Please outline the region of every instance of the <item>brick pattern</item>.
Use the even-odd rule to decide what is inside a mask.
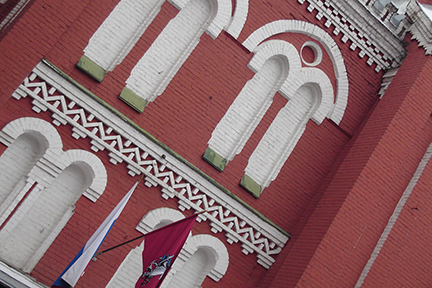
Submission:
[[[168,162],[169,157],[157,147],[148,147],[152,142],[139,140],[133,136],[135,132],[121,121],[113,122],[105,108],[95,103],[91,104],[91,98],[82,99],[85,95],[55,72],[41,63],[34,70],[34,72],[13,95],[18,99],[29,96],[34,99],[33,104],[33,111],[52,111],[55,125],[67,124],[72,125],[73,136],[77,139],[87,137],[91,138],[92,150],[97,151],[106,149],[110,158],[110,162],[114,164],[125,162],[131,176],[144,173],[147,187],[160,186],[162,190],[162,195],[165,199],[177,197],[180,210],[193,209],[199,212],[206,209],[207,213],[199,215],[199,220],[209,220],[213,233],[225,231],[229,243],[241,242],[243,254],[257,253],[258,263],[267,268],[275,261],[272,255],[279,253],[287,241],[288,237],[244,208],[245,207],[227,195],[212,192],[213,185],[206,186],[203,179],[195,181],[190,176],[194,174],[184,166],[183,171],[177,170],[178,164]],[[51,79],[48,84],[43,79]],[[53,85],[59,85],[58,89],[54,89]],[[65,91],[60,95],[59,90]],[[162,152],[153,152],[158,150]]]
[[[375,262],[383,247],[388,239],[389,235],[392,231],[401,213],[417,184],[432,156],[432,145],[429,145],[428,149],[419,164],[411,180],[407,186],[389,220],[374,249],[357,282],[355,288],[360,288],[364,282],[369,272],[372,268]]]
[[[426,81],[431,75],[431,59],[424,55],[424,50],[411,41],[408,55],[385,94],[346,151],[341,165],[337,166],[327,185],[323,186],[323,193],[308,219],[307,223],[288,254],[285,262],[272,283],[268,287],[330,287],[335,286],[354,287],[402,195],[432,139],[432,128],[430,116],[431,106],[430,95],[422,92],[430,90],[430,82]],[[428,201],[423,192],[429,190],[430,180],[416,189],[419,196],[415,202],[411,202],[411,195],[396,224],[389,236],[393,240],[387,241],[367,277],[362,287],[399,287],[407,286],[424,287],[424,277],[428,272],[416,274],[414,266],[429,270],[430,257],[418,257],[420,253],[429,253],[423,247],[422,235],[430,235],[430,231],[425,228],[430,221],[430,209],[422,210],[420,222],[413,221],[417,216],[410,208]],[[405,237],[409,230],[412,237]],[[289,259],[297,259],[295,264]],[[426,202],[422,207],[429,207]]]

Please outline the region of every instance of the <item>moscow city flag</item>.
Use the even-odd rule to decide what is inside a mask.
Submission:
[[[190,232],[198,214],[193,215],[153,231],[145,235],[144,248],[142,255],[143,261],[143,273],[136,283],[135,288],[155,288],[159,287],[167,274],[174,261],[177,257],[185,242]]]
[[[51,287],[65,287],[69,288],[74,287],[78,280],[80,278],[88,264],[93,257],[100,246],[116,220],[119,216],[137,186],[142,178],[140,178],[118,204],[92,236],[67,267],[60,275]]]

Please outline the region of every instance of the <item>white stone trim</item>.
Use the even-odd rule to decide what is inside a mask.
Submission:
[[[236,0],[235,5],[235,9],[234,14],[229,25],[227,29],[225,29],[230,35],[236,39],[238,38],[242,30],[247,19],[248,13],[249,4],[249,0]]]
[[[306,41],[302,46],[299,53],[302,61],[305,65],[313,67],[318,65],[321,63],[323,55],[323,53],[320,46],[315,42],[313,41]],[[303,49],[305,48],[308,47],[313,51],[314,55],[314,60],[311,62],[310,63],[306,61],[303,57]]]
[[[203,2],[199,0],[190,0],[187,4],[165,27],[131,71],[130,75],[126,81],[126,88],[130,90],[147,102],[153,102],[158,96],[162,94],[173,78],[198,44],[202,35],[214,22],[214,17],[221,17],[218,12],[221,8],[215,0],[207,0]]]
[[[248,64],[248,66],[253,72],[257,73],[261,68],[267,60],[275,56],[281,56],[286,58],[289,65],[287,78],[291,77],[295,77],[294,75],[299,72],[301,68],[301,64],[299,55],[295,47],[291,44],[285,41],[281,40],[270,40],[264,42],[254,49],[254,55]]]
[[[148,233],[154,230],[156,226],[162,222],[170,222],[170,223],[178,221],[186,217],[179,211],[174,209],[162,207],[163,208],[158,208],[150,211],[145,215],[143,217],[137,226],[136,230],[144,234]]]
[[[206,33],[210,35],[213,39],[216,39],[222,30],[226,27],[227,27],[231,19],[232,9],[232,5],[231,0],[217,0],[217,11],[215,16],[209,26],[206,30]]]
[[[408,31],[412,34],[412,38],[418,41],[419,45],[425,49],[427,55],[432,55],[432,21],[430,17],[426,12],[426,8],[424,8],[422,4],[418,3],[418,1],[411,1],[407,8],[407,13],[413,22]]]
[[[229,262],[229,254],[224,244],[217,238],[213,236],[205,234],[197,234],[199,235],[194,235],[188,240],[187,244],[184,248],[185,252],[191,256],[200,248],[204,247],[213,254],[214,258],[216,261],[215,265],[208,275],[212,279],[217,282],[224,276],[228,268]]]
[[[95,151],[106,149],[113,164],[125,162],[131,176],[144,173],[147,186],[161,186],[162,195],[165,199],[177,197],[180,210],[191,209],[199,212],[203,210],[208,212],[198,215],[198,221],[208,220],[213,233],[225,231],[228,243],[240,242],[245,254],[256,252],[259,263],[267,269],[276,261],[272,255],[278,254],[289,239],[287,235],[238,202],[231,196],[223,192],[206,177],[192,168],[185,162],[168,153],[164,148],[150,140],[141,133],[137,133],[136,129],[99,102],[89,96],[45,63],[41,62],[33,69],[33,73],[18,88],[13,95],[17,100],[28,96],[33,99],[33,110],[53,112],[54,124],[67,124],[73,126],[73,136],[77,139],[81,137],[90,137],[91,149]],[[46,87],[47,83],[56,89],[47,91]],[[65,103],[75,103],[69,106]]]
[[[357,282],[355,288],[360,288],[362,285],[379,254],[401,213],[418,182],[423,173],[424,170],[429,163],[432,156],[432,144],[430,144],[427,150],[419,164],[413,176],[405,190],[402,195],[398,203],[395,208],[393,213],[390,217],[389,220],[376,245]]]
[[[256,73],[253,78],[247,81],[241,91],[218,124],[214,130],[208,144],[210,148],[227,161],[231,161],[236,155],[240,153],[244,146],[272,103],[275,94],[280,88],[286,79],[294,77],[300,68],[300,61],[297,51],[294,46],[284,41],[278,40],[274,40],[265,42],[259,46],[256,53],[249,63],[249,68]],[[281,93],[288,99],[292,96],[288,93]]]
[[[210,1],[215,1],[216,6],[217,6],[215,15],[212,21],[209,26],[206,30],[206,33],[212,37],[213,39],[217,38],[221,31],[230,25],[232,10],[232,5],[231,0],[207,0]],[[246,20],[246,16],[244,15],[245,7],[244,1],[249,1],[247,0],[236,0],[236,10],[234,13],[233,19],[231,23],[234,22],[233,26],[231,30],[235,33],[240,33]],[[178,9],[181,10],[187,5],[190,0],[169,0],[170,3]],[[246,2],[246,15],[247,15],[248,6]],[[238,13],[237,5],[240,5]]]
[[[251,156],[245,171],[248,177],[252,179],[263,188],[268,186],[277,176],[282,166],[287,159],[306,128],[306,123],[311,118],[318,126],[333,109],[334,95],[332,84],[326,74],[320,69],[308,67],[302,68],[299,53],[293,45],[285,41],[279,40],[270,40],[262,43],[255,50],[255,54],[249,63],[249,67],[256,72],[260,80],[255,81],[255,77],[247,83],[216,127],[208,143],[210,148],[227,161],[231,161],[236,154],[240,153],[246,142],[261,120],[270,105],[277,89],[289,101],[279,112]],[[277,57],[281,67],[265,74],[263,67],[266,62]],[[310,93],[298,95],[307,86]],[[267,74],[279,79],[266,78]]]
[[[101,25],[92,36],[84,50],[84,55],[90,59],[106,71],[112,71],[117,65],[121,63],[137,42],[160,11],[162,5],[164,0],[143,1],[131,0],[121,0]]]
[[[13,286],[11,287],[22,288],[49,288],[49,287],[41,283],[36,282],[35,279],[34,279],[27,275],[19,271],[0,261],[0,279],[8,284],[12,285],[16,285],[18,286]],[[21,286],[17,285],[21,284]]]
[[[68,210],[66,211],[61,219],[52,230],[50,234],[40,244],[38,248],[29,258],[25,264],[21,269],[25,272],[30,273],[34,268],[54,241],[58,235],[65,226],[74,213],[75,206],[69,206]]]
[[[38,118],[28,117],[22,117],[14,120],[5,125],[0,132],[0,142],[6,146],[10,146],[18,137],[27,132],[39,134],[42,137],[38,137],[43,143],[51,155],[52,154],[56,154],[63,149],[63,144],[59,134],[55,128],[48,122]]]
[[[88,167],[87,171],[92,174],[87,174],[92,180],[90,185],[86,190],[83,195],[94,202],[101,196],[105,189],[107,181],[107,172],[101,160],[95,155],[89,152],[82,150],[71,150],[64,152],[62,150],[63,145],[60,136],[55,128],[49,123],[38,118],[24,117],[12,121],[5,126],[0,132],[0,142],[9,147],[20,135],[30,132],[41,135],[40,139],[47,148],[46,152],[29,173],[28,175],[33,182],[42,183],[45,187],[64,169],[72,163],[79,163],[85,169],[83,164]]]
[[[267,24],[254,31],[242,44],[251,52],[255,51],[260,43],[266,39],[274,35],[287,32],[304,34],[310,36],[322,45],[330,57],[332,61],[337,83],[336,96],[335,104],[332,111],[329,112],[327,116],[336,123],[339,124],[343,117],[348,101],[348,78],[343,58],[341,53],[335,41],[322,29],[312,24],[303,21],[295,20],[279,20]]]
[[[392,68],[398,67],[401,63],[405,55],[405,48],[403,44],[403,34],[400,38],[396,35],[378,18],[360,1],[311,0],[297,0],[301,4],[308,4],[307,11],[313,13],[317,13],[316,18],[324,21],[326,27],[334,27],[333,32],[335,36],[342,34],[342,42],[346,43],[350,39],[350,49],[354,51],[357,47],[360,51],[359,58],[368,57],[367,64],[369,65],[376,64],[375,72]]]

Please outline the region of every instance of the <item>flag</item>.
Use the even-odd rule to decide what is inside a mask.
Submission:
[[[51,287],[74,287],[80,277],[83,273],[89,262],[93,257],[100,246],[116,220],[119,216],[141,179],[140,178],[118,204],[92,236],[67,267],[60,275]]]
[[[159,287],[167,274],[173,262],[174,262],[183,246],[190,232],[198,214],[193,215],[178,221],[151,232],[145,235],[144,248],[142,255],[143,261],[143,273],[137,282],[135,288],[154,288]]]

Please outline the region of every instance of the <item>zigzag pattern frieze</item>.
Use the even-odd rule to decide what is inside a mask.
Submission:
[[[244,220],[240,220],[232,211],[224,207],[214,199],[171,170],[164,164],[159,162],[146,151],[136,145],[132,141],[125,139],[110,126],[96,118],[93,114],[81,107],[75,102],[67,97],[34,73],[25,79],[19,89],[23,92],[17,99],[29,95],[41,105],[52,111],[54,119],[70,119],[63,123],[69,123],[76,128],[87,131],[79,137],[88,136],[98,143],[105,143],[104,147],[110,150],[110,154],[117,155],[134,167],[138,164],[144,170],[140,170],[155,183],[170,191],[176,197],[197,211],[205,210],[208,212],[201,215],[204,220],[208,219],[212,224],[226,231],[235,242],[239,241],[260,255],[258,263],[268,268],[275,262],[271,256],[280,252],[280,247],[256,230]]]

